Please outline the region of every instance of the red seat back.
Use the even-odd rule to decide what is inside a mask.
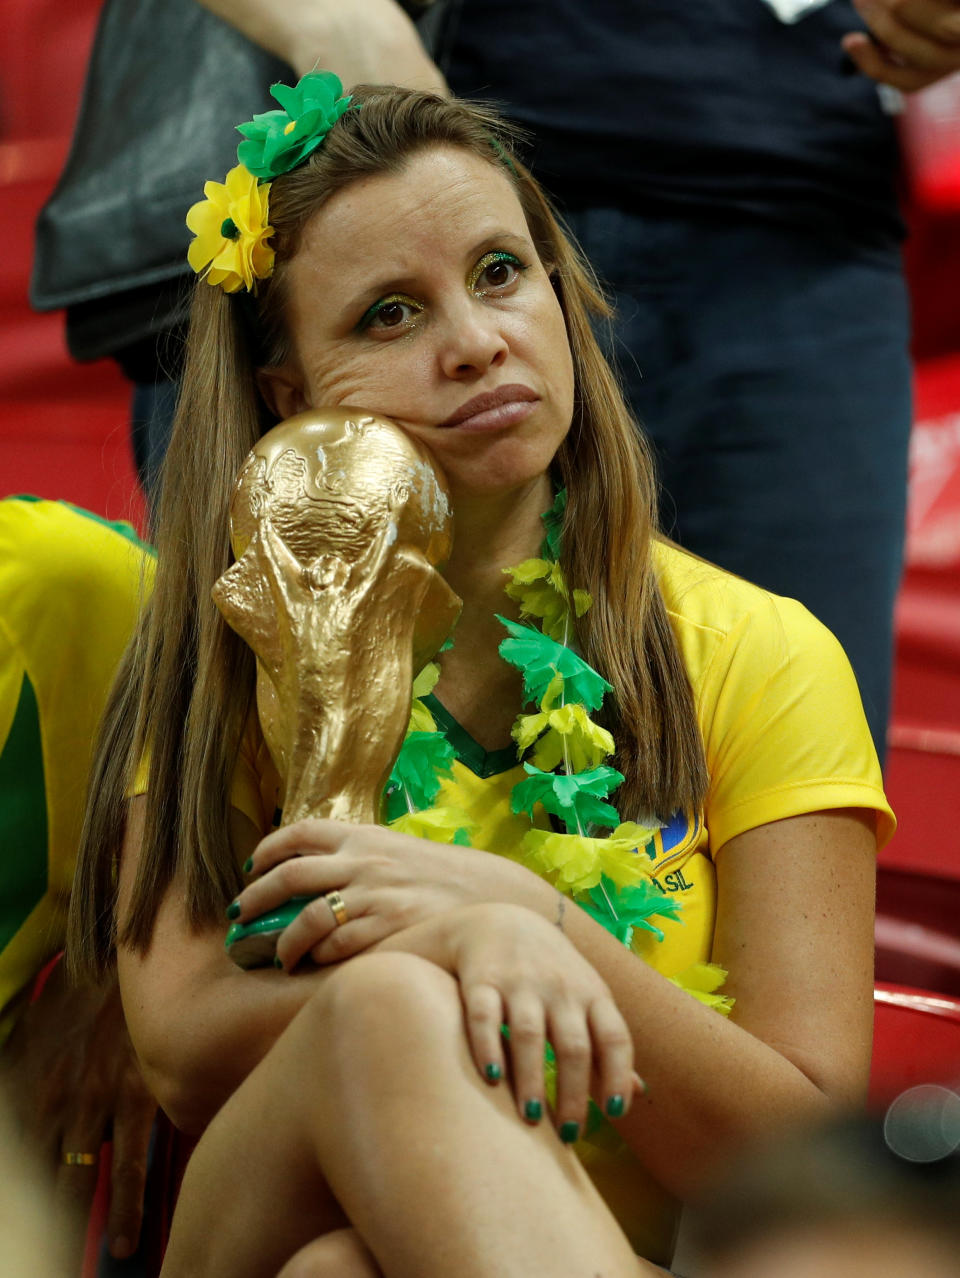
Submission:
[[[902,986],[878,983],[874,993],[874,1039],[870,1084],[870,1102],[872,1107],[881,1108],[906,1089],[922,1084],[936,1083],[960,1087],[960,1000]]]

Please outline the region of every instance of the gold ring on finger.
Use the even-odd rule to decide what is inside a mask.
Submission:
[[[97,1154],[88,1152],[79,1152],[69,1151],[62,1154],[62,1164],[69,1166],[78,1166],[89,1167],[96,1166],[98,1162],[98,1158]]]
[[[331,910],[333,914],[336,926],[341,926],[347,922],[349,917],[345,903],[339,891],[335,890],[325,894],[324,898]]]

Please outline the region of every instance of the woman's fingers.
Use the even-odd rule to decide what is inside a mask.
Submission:
[[[290,972],[306,954],[315,951],[323,956],[319,961],[328,963],[340,960],[364,947],[352,948],[357,937],[356,925],[368,917],[357,889],[349,894],[349,900],[334,890],[309,899],[285,928],[278,939],[276,953],[280,965]]]
[[[542,1000],[530,990],[521,990],[509,996],[506,1009],[506,1019],[509,1030],[510,1066],[515,1096],[521,1117],[528,1123],[537,1124],[544,1114],[544,1056],[546,1037],[546,1018]]]
[[[246,873],[260,875],[293,857],[301,856],[305,853],[322,854],[336,851],[350,834],[357,832],[357,825],[326,819],[312,818],[299,821],[274,831],[261,840],[244,869]]]
[[[555,1110],[555,1123],[562,1142],[570,1144],[578,1139],[587,1115],[593,1056],[592,1046],[584,1008],[580,1003],[565,1004],[551,1011],[548,1030],[556,1061],[557,1080]]]
[[[493,984],[481,983],[462,990],[467,1036],[476,1065],[485,1082],[495,1086],[505,1074],[505,1056],[501,1031],[504,1016],[503,1001],[499,990]]]
[[[335,889],[344,887],[344,866],[326,855],[293,856],[277,865],[247,886],[227,909],[227,919],[246,923],[277,908],[295,897],[319,897]]]
[[[310,949],[310,958],[318,965],[327,965],[343,961],[369,949],[391,933],[381,917],[373,914],[351,920],[327,934],[325,938]]]
[[[594,999],[588,1010],[588,1020],[595,1066],[595,1101],[609,1118],[620,1118],[628,1112],[637,1091],[633,1066],[634,1051],[632,1040],[623,1017],[610,996]]]

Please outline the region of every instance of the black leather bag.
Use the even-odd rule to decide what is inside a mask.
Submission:
[[[183,220],[188,207],[202,196],[203,182],[224,173],[236,163],[237,134],[233,123],[277,106],[267,91],[276,80],[292,80],[292,68],[259,48],[193,0],[106,0],[99,22],[70,153],[57,186],[38,217],[30,300],[37,311],[67,307],[67,339],[72,355],[81,360],[138,351],[151,336],[172,330],[183,318],[186,290],[193,277],[184,257],[190,236]],[[426,39],[440,35],[443,4],[410,6],[413,13],[422,13]],[[142,369],[127,368],[136,380],[146,380]]]

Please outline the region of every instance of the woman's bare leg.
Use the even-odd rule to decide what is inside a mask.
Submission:
[[[483,1083],[467,1050],[457,983],[438,968],[408,954],[378,954],[351,959],[329,979],[211,1124],[190,1163],[178,1206],[163,1278],[254,1278],[273,1273],[312,1239],[350,1222],[387,1278],[525,1278],[532,1273],[548,1273],[554,1278],[637,1278],[662,1272],[636,1258],[572,1152],[562,1145],[547,1122],[534,1130],[521,1122],[506,1083],[493,1088]],[[313,1278],[368,1278],[373,1271],[361,1251],[355,1273],[341,1265],[325,1265],[318,1246]],[[211,1241],[198,1264],[197,1243],[215,1230],[223,1242]],[[298,1260],[297,1278],[308,1275],[309,1248]]]
[[[188,1164],[178,1198],[161,1278],[273,1278],[291,1256],[319,1236],[349,1225],[320,1172],[315,1146],[303,1122],[307,1068],[291,1070],[283,1050],[285,1037],[298,1034],[298,1018],[219,1111],[202,1136]],[[354,1278],[349,1270],[343,1270],[343,1278]],[[310,1019],[306,1006],[299,1017]],[[363,1269],[355,1277],[367,1278]]]
[[[342,1275],[346,1278],[382,1278],[382,1272],[369,1251],[352,1228],[332,1232],[315,1240],[296,1253],[278,1274],[276,1278],[314,1278],[318,1275]]]

